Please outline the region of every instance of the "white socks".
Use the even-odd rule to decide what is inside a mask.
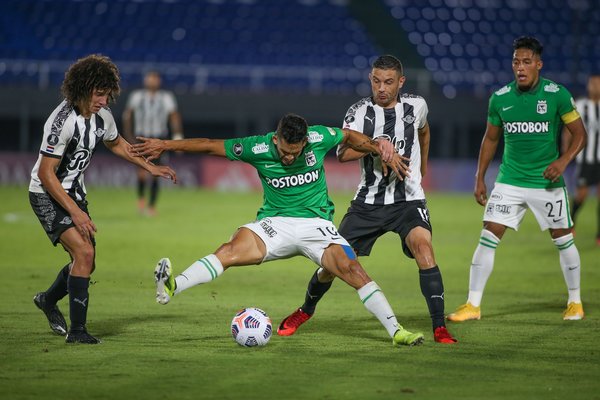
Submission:
[[[568,291],[568,303],[574,302],[577,303],[581,303],[580,292],[580,270],[581,263],[579,253],[574,243],[573,234],[569,234],[552,240],[559,251],[560,264]]]
[[[213,254],[211,254],[195,262],[183,272],[175,278],[176,286],[175,294],[177,294],[184,290],[196,285],[209,282],[215,279],[222,274],[224,270],[222,265],[218,258]]]
[[[395,333],[400,327],[394,314],[385,296],[377,284],[373,280],[357,290],[360,299],[369,312],[376,316],[377,318],[387,330],[389,335],[393,338]]]
[[[473,255],[470,273],[469,293],[467,301],[476,307],[480,306],[485,286],[489,277],[492,273],[494,262],[495,251],[500,241],[493,233],[483,228],[479,243]]]

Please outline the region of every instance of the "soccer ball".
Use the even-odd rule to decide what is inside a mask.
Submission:
[[[231,323],[231,330],[233,338],[239,345],[247,347],[264,346],[269,342],[272,332],[272,325],[271,320],[265,312],[258,308],[251,307],[242,309],[236,313]]]

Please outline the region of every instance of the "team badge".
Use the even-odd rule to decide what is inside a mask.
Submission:
[[[306,165],[309,166],[313,166],[317,163],[316,158],[313,151],[308,151],[310,152],[305,153],[305,157]]]
[[[546,114],[547,112],[547,104],[546,100],[538,100],[537,107],[537,113],[540,114]]]
[[[407,115],[403,117],[402,120],[408,124],[413,124],[416,119],[414,116],[410,115]]]
[[[106,130],[102,128],[99,128],[95,130],[94,133],[97,137],[103,137],[106,132]]]
[[[240,156],[242,154],[243,150],[243,145],[240,143],[235,143],[233,146],[233,152],[236,156]]]

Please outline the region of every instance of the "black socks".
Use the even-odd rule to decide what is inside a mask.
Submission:
[[[49,288],[45,292],[46,303],[50,305],[54,305],[60,300],[68,294],[67,283],[69,275],[71,262],[62,268],[59,272],[55,280]]]
[[[309,283],[305,297],[305,301],[301,308],[303,312],[312,315],[315,311],[316,306],[319,301],[332,285],[333,281],[323,283],[318,281],[317,269],[313,275]]]
[[[73,276],[70,275],[68,279],[69,302],[70,310],[71,330],[85,330],[88,306],[88,291],[90,278],[86,278]]]
[[[438,327],[445,326],[444,315],[444,288],[441,273],[437,265],[435,267],[425,270],[419,269],[420,285],[422,293],[426,300],[432,321],[434,331]]]

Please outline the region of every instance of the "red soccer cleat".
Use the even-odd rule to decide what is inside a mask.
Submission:
[[[283,336],[289,336],[293,335],[298,328],[312,317],[312,315],[306,313],[299,308],[290,315],[283,320],[279,326],[277,330],[278,335]]]
[[[452,337],[452,336],[444,326],[439,326],[441,327],[436,328],[434,332],[434,338],[435,342],[449,344],[457,343],[457,340]]]

